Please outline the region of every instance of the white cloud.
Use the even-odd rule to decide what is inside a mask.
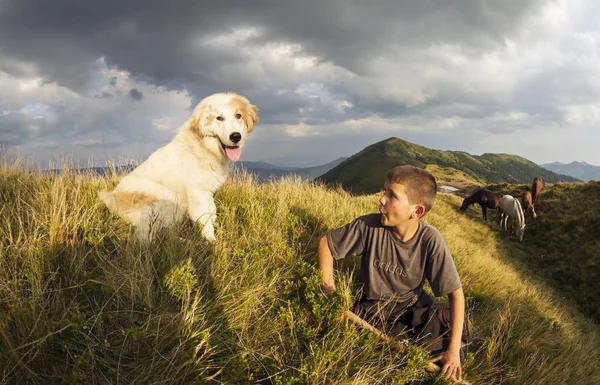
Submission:
[[[18,147],[25,153],[40,156],[42,163],[50,154],[49,150],[53,150],[76,154],[83,157],[93,155],[101,161],[108,146],[120,146],[119,150],[112,154],[132,155],[145,156],[139,153],[140,144],[149,151],[166,143],[179,127],[189,116],[191,104],[191,96],[185,91],[172,90],[133,79],[128,72],[106,67],[103,60],[99,59],[95,66],[99,69],[95,74],[98,87],[91,89],[85,94],[78,93],[53,83],[45,83],[36,78],[27,78],[19,79],[3,73],[0,92],[11,91],[14,98],[8,104],[23,117],[21,125],[14,128],[21,131],[22,140]],[[141,100],[134,100],[128,95],[131,89],[137,89],[142,95]],[[111,79],[116,79],[116,85],[111,85]],[[5,110],[2,115],[7,115],[11,111]],[[111,97],[98,97],[98,95],[111,95]]]
[[[600,3],[583,0],[492,2],[483,7],[465,8],[467,2],[440,3],[434,10],[425,3],[406,4],[390,3],[375,8],[359,2],[306,2],[276,9],[265,4],[239,5],[234,12],[219,2],[199,16],[193,7],[164,12],[163,4],[148,1],[146,13],[111,14],[110,22],[85,14],[94,22],[84,23],[61,18],[44,18],[29,46],[18,39],[30,19],[0,19],[0,139],[43,157],[50,154],[48,143],[55,143],[55,150],[100,158],[134,153],[143,156],[166,142],[188,116],[191,103],[214,91],[240,91],[261,108],[261,121],[244,154],[258,161],[267,154],[285,151],[312,159],[320,152],[334,156],[348,155],[380,139],[395,135],[423,145],[461,149],[475,153],[498,152],[526,154],[530,159],[547,161],[547,153],[557,157],[580,156],[591,163],[600,163],[600,156],[592,144],[600,139],[591,128],[600,124],[600,30],[596,20]],[[40,9],[35,0],[21,0],[18,5],[30,13]],[[177,27],[157,32],[156,23],[174,22]],[[73,46],[56,59],[55,47],[64,47],[66,41]],[[574,135],[586,135],[581,142]]]

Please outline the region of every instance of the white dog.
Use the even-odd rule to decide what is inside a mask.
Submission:
[[[179,132],[169,144],[157,150],[143,163],[122,179],[113,192],[99,192],[99,197],[106,205],[111,213],[115,214],[131,222],[139,239],[146,242],[151,240],[158,230],[184,220],[186,213],[192,221],[197,222],[202,226],[202,233],[207,239],[215,240],[214,225],[216,217],[216,207],[212,196],[225,181],[229,172],[229,164],[239,159],[247,136],[258,121],[258,108],[250,103],[245,97],[232,93],[218,93],[207,97],[200,102],[190,117],[181,127]]]

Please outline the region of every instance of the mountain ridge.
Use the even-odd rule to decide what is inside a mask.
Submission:
[[[600,180],[600,166],[591,165],[590,163],[574,161],[570,163],[553,162],[549,163],[541,164],[541,166],[551,171],[561,174],[565,174],[584,181],[596,180]]]
[[[259,182],[266,182],[273,178],[278,178],[290,176],[296,176],[309,181],[318,177],[341,163],[348,158],[345,157],[340,157],[325,164],[317,166],[296,168],[274,166],[265,162],[247,162],[233,163],[232,169],[242,170],[242,169],[257,176]]]
[[[534,177],[540,176],[548,183],[563,182],[579,182],[580,180],[570,176],[558,174],[544,168],[529,160],[519,156],[502,153],[495,154],[487,153],[477,156],[463,151],[448,151],[431,149],[396,137],[392,137],[368,146],[361,151],[353,155],[334,168],[320,176],[317,180],[329,185],[339,184],[345,190],[360,194],[377,192],[382,186],[387,171],[395,166],[402,164],[408,164],[423,168],[431,164],[444,168],[453,168],[463,172],[482,184],[503,182],[512,183],[530,183]]]
[[[309,181],[323,174],[347,159],[346,157],[340,157],[332,161],[322,165],[309,167],[293,167],[277,166],[266,162],[258,161],[240,161],[231,164],[231,171],[237,170],[239,171],[243,170],[256,175],[258,181],[262,183],[266,182],[274,178],[278,178],[290,176],[296,176]],[[133,163],[115,166],[111,166],[101,167],[102,166],[77,168],[44,170],[43,173],[60,174],[64,172],[73,171],[78,174],[90,173],[99,176],[104,176],[113,172],[120,174],[131,172],[138,165]]]

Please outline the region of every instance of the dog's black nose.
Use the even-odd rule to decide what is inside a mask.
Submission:
[[[231,134],[230,134],[229,138],[233,143],[237,143],[241,140],[242,136],[239,132],[235,132]]]

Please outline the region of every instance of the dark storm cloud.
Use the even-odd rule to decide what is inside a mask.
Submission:
[[[384,78],[404,68],[408,72],[421,70],[413,54],[433,44],[446,44],[460,47],[461,55],[474,56],[505,43],[504,39],[517,33],[521,22],[540,5],[539,1],[492,1],[464,0],[456,2],[434,1],[407,2],[389,1],[366,3],[362,1],[318,0],[281,2],[271,1],[248,2],[240,1],[215,2],[183,0],[170,4],[161,0],[88,2],[85,6],[75,0],[8,0],[0,10],[0,51],[17,60],[33,63],[43,78],[82,92],[89,86],[92,62],[102,56],[109,66],[130,71],[133,78],[175,89],[185,88],[191,91],[195,103],[208,94],[225,90],[243,93],[261,108],[262,123],[317,124],[363,118],[375,114],[384,117],[426,113],[437,106],[460,102],[465,93],[448,85],[416,105],[384,95],[368,78],[358,87],[351,78],[322,83],[333,100],[323,100],[320,95],[299,95],[295,84],[289,85],[277,76],[265,87],[264,80],[273,76],[267,65],[248,65],[266,44],[280,42],[299,45],[300,53],[316,57],[317,63],[328,63],[347,72],[348,76],[381,78],[386,88],[388,81]],[[220,34],[231,33],[236,28],[253,28],[257,31],[232,46],[224,46],[213,39]],[[491,112],[480,94],[472,103],[482,116]],[[382,57],[397,63],[397,68],[378,69],[378,62]],[[343,110],[336,107],[335,102],[348,101],[353,105]],[[128,93],[133,100],[140,100],[142,94],[132,90]],[[116,78],[111,78],[108,84],[116,86]],[[429,56],[422,61],[433,61]],[[407,93],[419,93],[418,89]]]
[[[138,89],[134,88],[129,90],[129,94],[130,98],[136,101],[138,101],[142,99],[143,97],[143,95]]]
[[[141,84],[189,92],[191,110],[205,95],[225,90],[242,93],[261,109],[261,125],[329,125],[376,117],[383,119],[409,119],[413,126],[457,116],[471,130],[509,133],[518,130],[564,120],[563,103],[588,103],[598,98],[598,86],[589,81],[591,69],[571,54],[572,62],[559,57],[513,65],[529,52],[530,42],[545,33],[531,18],[543,19],[540,9],[551,1],[438,0],[365,2],[360,0],[254,1],[179,1],[147,0],[88,2],[69,0],[0,0],[0,71],[16,77],[41,77],[43,83],[57,83],[86,96],[90,90],[100,104],[78,106],[53,104],[54,121],[41,131],[53,131],[58,138],[62,133],[120,132],[126,142],[137,140],[165,123],[168,109],[144,121],[132,115],[152,111],[149,101],[157,91]],[[311,145],[324,151],[336,143],[347,148],[363,147],[375,138],[384,138],[395,134],[365,132],[341,137],[334,128],[326,141],[315,143],[308,132],[302,139],[286,134],[283,129],[255,142],[265,144],[256,153],[264,153],[268,143],[283,141],[293,149]],[[18,144],[22,140],[10,130],[32,126],[27,119],[6,125],[0,140]],[[98,58],[111,69],[128,71],[127,77],[98,78]],[[503,53],[512,40],[522,49],[515,56]],[[510,113],[522,114],[530,119],[511,121]],[[294,51],[290,55],[278,51],[279,44]],[[92,118],[84,119],[86,109],[95,109]],[[311,60],[310,64],[292,62],[297,58]],[[160,135],[167,137],[173,133],[161,128]],[[145,107],[131,113],[132,105]],[[494,70],[505,70],[501,78]],[[98,81],[110,87],[100,89]]]
[[[235,1],[214,2],[183,0],[173,4],[159,0],[125,2],[113,0],[81,3],[73,0],[9,0],[3,2],[0,12],[0,51],[20,60],[36,63],[42,76],[77,89],[84,87],[89,77],[89,63],[98,57],[105,56],[108,63],[130,71],[135,75],[149,76],[159,82],[178,79],[182,82],[202,82],[216,87],[228,81],[211,78],[210,74],[225,62],[243,64],[246,58],[235,51],[221,51],[217,48],[198,48],[196,39],[240,27],[258,27],[263,33],[245,44],[258,44],[268,41],[281,41],[301,44],[304,51],[324,61],[329,61],[357,73],[364,72],[371,58],[385,53],[391,46],[426,46],[433,42],[464,45],[476,51],[502,43],[504,38],[514,33],[522,19],[538,5],[537,1],[510,1],[504,2],[469,0],[449,3],[444,1],[397,2],[393,1],[370,3],[359,1],[295,1],[282,3],[274,1],[251,2]]]

